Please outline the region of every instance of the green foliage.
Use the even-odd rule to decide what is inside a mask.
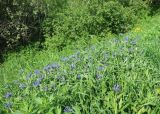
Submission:
[[[2,9],[0,12],[2,15],[0,23],[0,32],[1,30],[0,39],[0,47],[1,47],[0,51],[2,51],[8,48],[10,49],[14,49],[15,46],[17,49],[19,45],[24,45],[28,43],[32,40],[38,40],[39,37],[40,39],[41,33],[41,27],[40,25],[44,18],[46,13],[45,8],[45,4],[43,0],[22,0],[24,1],[18,0],[1,0],[0,3],[0,5]],[[35,35],[37,36],[32,36]],[[31,39],[32,38],[34,39]]]
[[[0,113],[4,114],[10,113],[17,114],[22,113],[26,114],[31,113],[35,114],[39,113],[52,114],[74,113],[79,114],[87,113],[88,114],[103,113],[128,114],[132,113],[141,114],[141,113],[156,114],[160,114],[160,97],[159,99],[160,91],[160,70],[159,72],[160,64],[160,45],[159,47],[160,39],[160,27],[158,26],[160,22],[160,16],[156,16],[152,17],[148,17],[147,20],[144,20],[129,32],[123,35],[121,34],[117,36],[114,39],[105,35],[106,41],[97,42],[98,36],[92,36],[92,42],[96,44],[85,47],[81,41],[79,46],[78,44],[71,45],[60,52],[54,52],[54,47],[50,47],[49,50],[37,51],[32,48],[27,49],[18,54],[16,53],[10,55],[5,63],[0,66],[0,73],[1,83],[4,83],[2,87],[0,84]],[[36,87],[35,81],[40,80],[40,84]],[[137,37],[138,35],[142,37]]]
[[[129,7],[133,12],[137,17],[138,15],[138,18],[143,18],[147,15],[150,10],[150,8],[148,6],[148,2],[144,0],[124,0],[126,1],[123,0],[119,0],[120,3],[123,4],[124,7]]]
[[[77,113],[82,114],[87,113],[105,113],[116,113],[160,113],[159,104],[160,99],[159,96],[159,81],[160,77],[158,76],[159,70],[154,65],[152,61],[146,55],[147,51],[145,49],[142,44],[142,39],[132,38],[129,36],[122,36],[117,38],[108,40],[94,44],[84,49],[81,48],[71,55],[67,56],[64,56],[50,53],[47,57],[43,56],[44,61],[40,61],[38,57],[43,57],[41,56],[37,56],[38,60],[36,64],[39,66],[38,70],[29,68],[30,64],[25,66],[17,75],[20,78],[10,83],[5,84],[1,90],[0,95],[0,101],[1,103],[0,108],[2,113],[31,113],[35,114],[39,113],[54,114]],[[57,57],[57,60],[51,62],[46,64],[47,60]],[[22,61],[25,65],[27,63]]]
[[[135,19],[135,16],[133,12],[128,8],[124,8],[120,3],[111,1],[106,3],[105,3],[102,8],[99,9],[101,10],[99,10],[97,15],[101,17],[102,17],[103,22],[102,26],[104,27],[105,30],[105,28],[109,28],[110,31],[112,31],[112,33],[123,33],[131,29],[131,28],[135,22],[134,23]]]
[[[133,27],[140,15],[142,16],[142,14],[147,9],[144,9],[148,6],[143,2],[138,3],[138,1],[134,1],[134,2],[130,4],[129,3],[124,4],[124,3],[120,1],[108,0],[101,1],[97,0],[91,1],[85,1],[75,0],[73,1],[69,1],[67,2],[68,6],[63,8],[64,9],[57,13],[56,14],[55,18],[48,18],[43,22],[44,33],[46,37],[46,46],[50,46],[47,44],[51,44],[53,48],[54,47],[62,48],[67,45],[72,43],[73,42],[84,39],[87,42],[91,41],[90,40],[92,35],[100,36],[109,32],[116,33],[114,34],[124,33],[128,31]]]

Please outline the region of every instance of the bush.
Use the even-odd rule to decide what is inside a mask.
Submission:
[[[20,45],[24,45],[31,41],[32,40],[37,40],[37,38],[40,38],[41,29],[40,25],[43,20],[45,16],[45,4],[43,0],[22,0],[24,1],[18,0],[15,1],[11,0],[0,0],[0,6],[2,10],[0,12],[1,16],[0,27],[1,35],[0,33],[0,38],[1,46],[0,44],[1,51],[7,48],[9,49],[13,49],[15,46],[16,48]],[[33,35],[34,37],[33,39]]]
[[[97,0],[95,1],[88,1],[90,2],[76,0],[76,2],[70,1],[68,3],[68,7],[65,8],[65,10],[61,10],[64,12],[57,13],[56,17],[54,19],[48,18],[44,23],[45,32],[45,36],[50,38],[46,43],[56,47],[60,47],[62,48],[68,44],[81,39],[85,37],[85,41],[89,41],[90,39],[91,38],[87,36],[96,35],[100,35],[109,31],[116,34],[121,33],[127,32],[132,27],[135,22],[136,17],[134,13],[131,9],[123,7],[119,2],[109,1],[98,2]]]
[[[117,33],[115,34],[127,32],[132,27],[135,22],[135,16],[133,12],[128,8],[124,8],[120,3],[111,1],[106,3],[105,3],[102,8],[99,9],[97,15],[99,16],[97,17],[102,17],[103,20],[101,25],[105,28],[102,29],[109,28],[110,31],[112,31],[112,33]]]

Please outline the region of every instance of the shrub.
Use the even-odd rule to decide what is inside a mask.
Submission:
[[[26,0],[20,1],[22,0],[17,0],[15,1],[11,0],[5,1],[7,0],[1,0],[0,3],[1,9],[0,14],[2,14],[1,20],[0,23],[0,32],[1,30],[0,39],[1,44],[0,46],[3,50],[7,48],[11,49],[14,47],[18,47],[16,46],[27,44],[27,43],[40,37],[41,29],[40,25],[43,20],[45,16],[45,4],[43,0]],[[35,39],[30,39],[33,38],[33,37],[34,35],[34,38]],[[0,51],[2,51],[1,49]]]
[[[97,13],[98,17],[102,17],[103,21],[102,22],[103,29],[107,28],[114,33],[123,33],[128,31],[132,27],[135,22],[135,16],[133,12],[127,8],[124,8],[120,3],[111,1],[110,2],[106,2],[98,11]]]
[[[87,1],[89,2],[76,0],[77,1],[69,1],[68,3],[68,7],[64,8],[66,9],[61,11],[63,12],[58,13],[54,19],[48,18],[44,23],[45,32],[45,36],[50,38],[51,39],[47,40],[47,44],[51,44],[52,46],[61,47],[66,46],[66,45],[83,38],[88,42],[91,38],[87,36],[96,35],[100,35],[109,31],[116,34],[121,33],[127,32],[133,25],[135,21],[135,14],[128,8],[123,7],[119,2],[109,1],[98,2],[97,0],[95,1]]]

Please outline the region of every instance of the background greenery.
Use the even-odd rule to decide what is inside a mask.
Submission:
[[[158,2],[153,1],[133,0],[135,1],[129,0],[125,1],[119,0],[91,0],[93,1],[87,0],[73,0],[75,1],[67,0],[26,0],[22,1],[16,0],[0,0],[0,6],[2,10],[0,12],[1,15],[0,28],[1,33],[0,38],[0,46],[1,46],[0,50],[1,54],[5,53],[5,50],[15,50],[22,49],[18,46],[24,46],[27,44],[31,44],[38,41],[37,46],[41,48],[43,47],[42,41],[46,40],[46,47],[51,44],[55,48],[61,49],[72,42],[80,39],[84,39],[87,43],[90,39],[90,35],[102,35],[111,32],[117,34],[126,32],[131,29],[138,19],[144,17],[149,11],[151,6],[156,7],[152,4],[157,4]]]

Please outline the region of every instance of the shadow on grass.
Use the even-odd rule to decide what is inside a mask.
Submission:
[[[149,15],[152,16],[153,16],[159,12],[160,10],[160,0],[153,0],[153,1],[150,5],[151,10]]]

